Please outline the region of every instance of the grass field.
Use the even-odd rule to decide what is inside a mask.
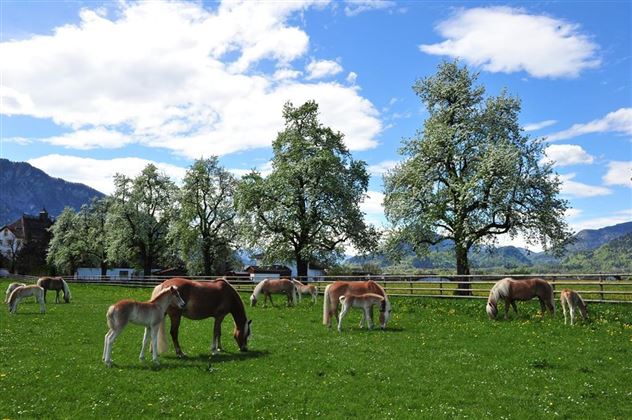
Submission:
[[[53,304],[54,295],[48,294],[47,314],[40,314],[31,297],[20,305],[18,315],[9,315],[6,307],[0,312],[0,418],[152,418],[160,416],[192,418],[299,418],[324,417],[397,418],[487,417],[502,418],[632,418],[632,305],[599,304],[589,306],[590,322],[572,327],[564,325],[560,310],[556,318],[538,316],[538,302],[518,304],[521,313],[507,321],[488,321],[482,301],[403,298],[393,300],[393,318],[387,331],[366,331],[358,328],[359,312],[347,317],[342,335],[321,325],[322,299],[315,306],[305,299],[298,307],[246,308],[254,323],[249,353],[239,353],[232,337],[232,318],[224,320],[223,343],[226,352],[209,360],[212,320],[182,322],[179,339],[189,358],[177,359],[172,350],[161,357],[160,368],[138,360],[143,328],[129,325],[115,343],[113,352],[114,368],[108,369],[101,361],[107,306],[124,297],[147,300],[152,290],[70,284],[74,301],[70,304]],[[2,281],[0,287],[3,293],[9,282]]]

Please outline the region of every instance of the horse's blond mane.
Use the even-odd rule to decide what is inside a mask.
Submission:
[[[255,298],[256,299],[261,294],[261,290],[264,286],[269,280],[270,279],[265,279],[263,280],[257,284],[253,290],[252,294]]]

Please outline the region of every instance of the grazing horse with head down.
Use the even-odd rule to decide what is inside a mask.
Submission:
[[[71,294],[68,285],[65,280],[61,277],[42,277],[37,280],[37,285],[44,289],[44,300],[46,297],[46,290],[56,290],[56,296],[55,303],[59,303],[59,292],[63,290],[63,298],[66,304],[70,302]]]
[[[579,309],[582,319],[585,320],[587,319],[587,306],[580,294],[572,290],[568,289],[564,289],[561,293],[560,298],[560,303],[562,307],[564,318],[565,326],[567,323],[567,307],[570,311],[570,324],[574,325],[575,316],[575,312]]]
[[[11,295],[12,291],[16,289],[18,287],[25,286],[27,285],[23,283],[13,282],[14,283],[10,283],[5,293],[5,303],[8,303],[10,295]]]
[[[388,297],[384,289],[378,284],[371,280],[366,281],[336,281],[326,287],[324,292],[323,313],[323,324],[331,328],[331,319],[333,315],[338,319],[337,311],[340,297],[347,294],[358,295],[369,293],[373,293],[385,298],[384,311],[380,311],[380,325],[382,329],[386,328],[387,323],[390,319],[391,307]],[[360,324],[364,321],[365,316],[364,312]],[[372,321],[372,311],[369,311],[369,315]]]
[[[554,315],[555,313],[554,294],[552,286],[544,280],[539,278],[520,280],[516,280],[509,278],[504,278],[496,283],[492,288],[489,295],[486,308],[487,313],[490,319],[495,319],[498,313],[498,301],[502,299],[505,303],[505,319],[507,319],[510,304],[514,309],[517,314],[517,309],[515,301],[525,301],[536,297],[539,299],[542,313],[547,309]]]
[[[288,306],[295,304],[297,299],[297,288],[293,281],[286,279],[264,279],[256,285],[250,298],[251,306],[255,307],[260,294],[264,294],[264,307],[266,304],[268,298],[274,307],[271,294],[275,293],[287,295]]]
[[[182,316],[194,320],[199,320],[214,317],[215,319],[211,353],[215,354],[221,350],[221,324],[226,315],[230,313],[233,318],[235,327],[233,334],[240,351],[248,351],[248,339],[251,333],[251,320],[247,319],[244,305],[239,294],[230,283],[223,279],[217,279],[213,281],[195,281],[179,278],[172,278],[155,287],[152,296],[159,294],[164,289],[174,285],[178,287],[179,293],[187,303],[186,309],[182,309],[171,306],[167,310],[171,323],[170,331],[176,354],[181,357],[185,357],[178,340],[179,327]],[[158,352],[165,352],[168,347],[165,331],[165,320],[163,319],[158,332]]]
[[[35,285],[26,285],[17,287],[12,291],[10,295],[7,303],[9,308],[9,312],[14,314],[17,313],[18,304],[24,297],[34,296],[40,305],[40,313],[45,313],[44,289],[42,287]]]

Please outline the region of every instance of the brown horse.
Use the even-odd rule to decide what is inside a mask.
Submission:
[[[46,290],[56,290],[56,296],[55,303],[59,303],[59,295],[60,291],[63,291],[63,298],[65,303],[69,303],[71,296],[70,291],[66,282],[63,278],[59,277],[42,277],[37,280],[37,285],[44,289],[44,301],[46,298]]]
[[[264,279],[256,285],[250,298],[251,306],[255,307],[260,294],[264,293],[264,306],[266,305],[266,301],[269,299],[272,305],[274,306],[271,295],[274,293],[284,294],[287,296],[288,306],[295,304],[297,299],[297,289],[295,284],[290,279]]]
[[[326,287],[324,292],[323,313],[323,324],[331,328],[331,318],[334,314],[338,320],[338,315],[337,311],[340,297],[344,295],[362,295],[368,293],[373,293],[385,298],[384,311],[380,311],[380,324],[382,329],[385,329],[388,321],[390,319],[391,307],[388,297],[384,289],[378,284],[371,280],[366,281],[336,281]],[[359,325],[361,326],[366,317],[364,313]],[[372,322],[372,310],[369,314]]]
[[[170,306],[167,311],[171,321],[170,331],[176,354],[181,357],[185,356],[178,341],[178,332],[182,316],[194,320],[198,320],[215,317],[213,340],[211,350],[213,355],[221,350],[221,325],[224,318],[229,312],[232,316],[235,326],[233,334],[238,346],[241,351],[248,351],[247,343],[251,332],[251,320],[248,320],[242,300],[237,291],[225,279],[218,279],[208,282],[201,282],[178,278],[167,280],[155,287],[152,296],[158,295],[160,291],[173,285],[177,286],[180,294],[187,304],[184,310]],[[158,334],[158,352],[165,352],[168,347],[165,331],[165,320],[163,319]]]
[[[555,313],[554,294],[553,289],[549,283],[542,279],[534,278],[535,279],[516,280],[509,278],[504,278],[496,283],[490,291],[486,308],[487,313],[490,319],[495,319],[498,313],[497,303],[501,298],[505,303],[505,319],[507,319],[510,304],[513,308],[517,314],[517,309],[515,301],[525,301],[536,297],[539,299],[542,313],[547,309],[554,315]]]

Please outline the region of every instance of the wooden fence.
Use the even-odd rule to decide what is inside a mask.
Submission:
[[[301,278],[302,282],[316,285],[321,295],[326,285],[336,280],[357,281],[371,279],[382,285],[390,296],[409,298],[446,298],[469,299],[486,299],[494,283],[508,275],[473,275],[467,276],[443,275],[418,275],[414,276],[387,275],[383,276],[328,276]],[[587,302],[608,303],[632,303],[632,274],[570,274],[548,275],[541,274],[537,275],[511,275],[515,279],[539,277],[551,283],[557,296],[565,288],[577,290]],[[63,277],[70,283],[77,283],[132,287],[153,287],[169,277],[152,276],[145,278],[133,277],[129,279],[121,279],[102,277],[92,277],[77,279],[73,277]],[[244,277],[225,277],[239,292],[251,292],[256,284]],[[37,278],[32,276],[11,276],[29,282],[35,282]],[[189,276],[185,278],[201,281],[209,281],[215,278]],[[468,284],[469,288],[459,288],[459,284]],[[469,296],[458,293],[460,292],[470,292]]]

